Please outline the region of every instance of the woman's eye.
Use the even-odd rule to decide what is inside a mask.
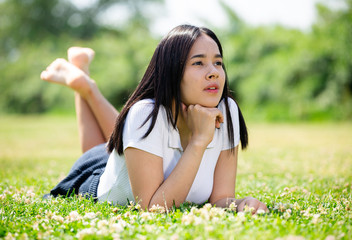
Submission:
[[[221,61],[217,61],[216,63],[215,61],[215,65],[222,66],[222,62]]]
[[[196,62],[195,62],[191,65],[202,65],[202,62],[200,61]]]

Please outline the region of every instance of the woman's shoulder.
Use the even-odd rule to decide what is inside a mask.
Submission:
[[[154,100],[152,99],[143,99],[141,100],[140,100],[133,104],[133,105],[130,110],[137,111],[149,109],[153,109],[154,104]]]
[[[155,103],[154,99],[144,99],[137,102],[130,108],[127,119],[130,120],[134,119],[133,120],[138,122],[142,121],[143,122],[150,116],[155,107]],[[157,121],[164,120],[165,111],[162,105],[160,107],[159,111],[157,115]]]
[[[128,114],[128,118],[132,118],[131,117],[134,119],[137,117],[142,117],[144,118],[148,116],[153,111],[154,107],[154,100],[152,99],[145,99],[138,101],[135,103],[133,105],[129,110]]]

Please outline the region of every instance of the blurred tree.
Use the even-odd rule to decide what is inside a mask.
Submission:
[[[27,41],[39,43],[46,37],[51,36],[59,36],[63,33],[72,37],[83,38],[91,38],[102,26],[98,25],[96,19],[99,14],[115,4],[123,4],[127,5],[132,19],[141,25],[148,26],[148,21],[143,15],[140,10],[147,1],[155,1],[162,2],[159,0],[137,0],[133,1],[127,0],[96,0],[89,6],[82,9],[78,8],[69,1],[65,0],[2,0],[0,3],[0,47],[2,56],[13,53],[20,42]]]
[[[326,6],[319,4],[317,5],[318,15],[318,19],[316,23],[313,27],[313,38],[314,44],[312,49],[315,57],[314,66],[318,68],[321,75],[321,83],[316,94],[321,105],[328,107],[337,107],[340,105],[347,110],[350,118],[352,117],[352,52],[351,48],[352,38],[352,0],[344,0],[345,7],[338,9],[330,9]]]
[[[231,87],[235,92],[236,98],[244,102],[246,107],[244,111],[258,119],[278,120],[283,119],[318,119],[322,118],[335,119],[344,119],[352,117],[352,63],[350,47],[352,40],[352,0],[345,0],[346,6],[339,9],[330,9],[326,6],[321,4],[317,6],[318,12],[318,20],[312,28],[312,32],[304,33],[298,30],[284,28],[279,26],[261,27],[250,27],[242,24],[235,13],[231,13],[231,9],[224,5],[229,17],[235,24],[230,24],[227,30],[228,36],[224,38],[225,58],[228,62],[228,73]]]
[[[145,64],[138,60],[138,56],[146,51],[141,50],[148,42],[153,40],[148,29],[149,20],[140,9],[150,2],[155,2],[160,4],[163,0],[94,0],[90,6],[78,7],[68,0],[0,0],[0,110],[7,112],[16,112],[23,113],[44,112],[55,107],[66,108],[72,99],[69,92],[46,83],[39,80],[39,75],[46,65],[57,57],[65,57],[65,50],[72,45],[88,45],[98,52],[107,52],[109,57],[113,52],[115,58],[124,57],[124,65],[108,69],[110,58],[102,59],[102,65],[106,70],[98,73],[98,78],[102,79],[123,66],[132,66],[142,69]],[[98,17],[103,14],[111,7],[116,5],[125,7],[124,9],[129,12],[129,19],[120,30],[100,24]],[[106,88],[109,96],[126,96],[128,91],[124,83],[136,83],[139,71],[131,68],[130,74],[124,74],[123,78],[118,78],[114,88]],[[121,100],[114,102],[117,106],[121,105]],[[144,59],[147,60],[151,53],[147,54]],[[115,95],[111,89],[118,89]],[[127,47],[129,54],[123,51]],[[103,87],[108,85],[102,82]],[[111,48],[106,47],[111,43]],[[117,50],[115,44],[119,44]],[[98,41],[98,46],[94,47]]]

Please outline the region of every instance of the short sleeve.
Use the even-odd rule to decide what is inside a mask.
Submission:
[[[233,99],[229,98],[228,97],[228,101],[232,123],[234,134],[234,144],[232,145],[230,141],[229,141],[227,116],[226,115],[226,109],[225,105],[224,100],[221,101],[218,108],[221,110],[224,116],[224,122],[222,128],[221,126],[222,131],[223,141],[222,150],[226,150],[231,148],[232,146],[236,146],[235,147],[239,144],[240,140],[239,118],[238,107],[236,103]]]
[[[159,111],[156,122],[152,130],[148,136],[144,138],[143,137],[148,130],[153,118],[150,118],[143,126],[143,124],[154,108],[154,102],[150,99],[146,99],[138,102],[132,106],[126,118],[123,133],[123,149],[130,147],[136,148],[153,154],[158,156],[163,157],[163,142],[164,123],[162,113],[162,108],[159,109]]]

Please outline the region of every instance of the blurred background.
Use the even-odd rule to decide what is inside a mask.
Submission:
[[[41,81],[39,77],[42,70],[56,58],[66,58],[66,50],[71,46],[81,46],[93,48],[97,54],[91,66],[91,75],[103,93],[119,110],[139,82],[161,37],[178,24],[187,23],[208,27],[215,31],[224,46],[224,60],[227,68],[231,88],[247,119],[255,121],[323,121],[348,120],[352,119],[352,0],[280,0],[263,1],[215,0],[194,1],[150,0],[17,0],[0,0],[0,114],[74,114],[74,108],[72,91],[63,87]]]

